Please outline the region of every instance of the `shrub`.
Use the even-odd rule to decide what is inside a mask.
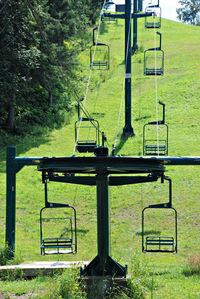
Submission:
[[[76,271],[70,270],[72,271],[66,271],[61,275],[59,280],[60,284],[59,293],[62,298],[66,299],[70,298],[71,299],[83,299],[84,297],[84,295],[80,288],[78,283],[77,280],[77,276],[78,276]]]
[[[183,271],[184,275],[188,276],[195,275],[200,275],[200,254],[195,254],[197,255],[190,256],[188,259],[188,261],[186,266],[184,270]]]
[[[4,246],[1,246],[0,249],[0,265],[5,265],[7,264],[9,260],[10,254],[11,253],[9,248]]]

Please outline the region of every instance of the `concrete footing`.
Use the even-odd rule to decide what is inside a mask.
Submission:
[[[0,277],[7,275],[9,273],[16,273],[17,271],[21,271],[22,276],[25,277],[34,277],[40,275],[49,275],[57,272],[58,271],[63,271],[68,268],[79,268],[84,265],[82,264],[87,264],[90,262],[74,261],[70,262],[62,261],[54,261],[44,262],[39,262],[25,263],[17,265],[12,265],[0,266]]]
[[[130,277],[122,277],[100,276],[89,276],[87,277],[81,277],[80,276],[79,281],[81,285],[84,289],[88,295],[88,298],[94,299],[99,299],[104,298],[105,293],[115,293],[118,289],[125,290],[128,288],[128,282],[130,279]]]

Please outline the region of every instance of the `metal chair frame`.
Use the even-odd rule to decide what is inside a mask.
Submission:
[[[151,5],[147,7],[146,6],[145,13],[146,13],[152,12],[153,17],[157,19],[155,20],[157,21],[149,21],[150,18],[153,18],[151,17],[145,17],[145,28],[149,29],[153,29],[157,28],[155,29],[161,28],[161,15],[162,11],[160,7],[159,8],[159,4],[157,5]],[[158,12],[158,16],[154,15],[154,11],[157,10]]]
[[[99,125],[98,121],[93,119],[94,118],[80,118],[79,120],[75,122],[75,134],[76,150],[81,153],[92,152],[94,152],[94,150],[100,143],[100,134]],[[91,128],[96,131],[95,132],[94,139],[90,140],[82,139],[79,138],[78,133],[79,128],[86,129],[91,129]],[[85,123],[81,128],[80,126],[80,122],[87,123],[87,126]]]
[[[159,101],[159,103],[162,107],[163,111],[162,112],[162,120],[149,122],[143,126],[143,155],[146,155],[157,156],[158,154],[163,156],[164,155],[168,155],[168,142],[169,130],[168,126],[165,122],[165,105],[163,102]],[[147,128],[151,127],[150,126],[160,126],[164,127],[165,131],[165,139],[159,139],[161,140],[153,139],[146,139],[147,132]]]
[[[50,202],[48,200],[48,196],[47,179],[44,173],[43,174],[43,181],[45,188],[45,207],[43,207],[40,211],[40,245],[41,255],[60,254],[75,254],[77,251],[77,234],[76,215],[76,211],[74,207],[70,205],[66,204]],[[52,221],[55,220],[67,220],[70,225],[70,230],[69,237],[45,237],[44,239],[43,227],[43,223],[46,221]],[[72,211],[72,216],[70,217],[43,217],[43,212],[48,209],[64,209],[71,209]]]
[[[167,177],[163,177],[162,180],[167,180],[169,183],[169,202],[165,203],[150,205],[142,210],[142,251],[146,253],[147,252],[152,252],[171,253],[177,253],[177,242],[178,232],[177,215],[177,211],[172,206],[172,183],[171,179]],[[147,235],[145,239],[145,211],[148,209],[169,209],[173,211],[174,211],[174,217],[175,221],[174,234],[172,237],[166,236]],[[165,248],[168,247],[168,249]]]
[[[162,48],[162,34],[159,32],[156,33],[159,35],[159,47],[150,48],[144,51],[144,75],[151,76],[155,76],[155,75],[159,76],[164,74],[164,51],[160,48]],[[148,53],[154,53],[156,52],[160,54],[160,62],[161,62],[159,68],[157,63],[152,67],[153,66],[149,67],[148,64],[148,58],[150,54]],[[159,55],[155,55],[155,59],[159,59],[158,58]]]
[[[90,69],[99,70],[109,70],[110,66],[110,50],[108,45],[104,43],[100,43],[95,41],[95,32],[97,29],[97,27],[94,27],[93,30],[93,43],[90,47]],[[99,50],[105,53],[106,57],[106,59],[102,59],[100,60],[96,58],[95,57]]]

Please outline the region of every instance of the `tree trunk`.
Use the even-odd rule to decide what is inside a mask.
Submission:
[[[50,106],[52,106],[53,102],[53,96],[51,92],[51,90],[49,90],[48,93],[48,98]]]

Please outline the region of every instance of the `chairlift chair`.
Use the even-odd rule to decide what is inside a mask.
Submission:
[[[155,122],[150,122],[146,124],[145,124],[143,128],[143,155],[147,155],[156,156],[158,155],[163,156],[168,155],[168,125],[163,123]],[[159,137],[159,139],[157,139],[157,134]]]
[[[93,29],[93,44],[90,48],[90,68],[96,70],[108,70],[110,66],[110,60],[109,47],[107,44],[103,43],[95,42],[95,30],[98,28],[96,27],[94,28]]]
[[[73,254],[77,252],[77,243],[76,220],[76,212],[75,208],[69,205],[65,204],[59,204],[51,203],[49,207],[45,207],[40,210],[40,247],[42,255],[59,254]],[[66,215],[65,214],[68,209],[71,212]],[[55,232],[53,231],[56,226],[58,228]]]
[[[168,130],[168,126],[165,122],[165,105],[163,102],[159,101],[159,103],[162,107],[162,120],[155,121],[149,122],[143,126],[143,155],[149,155],[153,156],[162,155],[160,156],[168,155],[168,134],[169,136]]]
[[[150,16],[146,16],[145,19],[145,28],[150,29],[155,29],[161,28],[161,7],[160,9],[159,5],[153,6],[155,5],[151,5],[147,7],[146,6],[145,13],[149,13],[153,14]]]
[[[168,181],[169,183],[169,202],[160,204],[149,205],[149,206],[144,208],[142,212],[142,251],[146,253],[146,252],[150,252],[173,253],[177,253],[177,212],[172,206],[172,180],[166,177],[164,179]],[[173,218],[174,223],[173,232],[171,236],[169,236],[167,231],[162,232],[162,234],[157,234],[157,232],[153,230],[148,228],[148,231],[146,228],[146,220],[147,214],[146,216],[147,211],[151,211],[153,210],[157,215],[157,212],[162,210],[163,211],[168,212],[167,217],[165,215],[167,223],[166,224],[168,228],[169,224],[168,222],[170,216],[172,220]],[[151,217],[151,222],[156,220],[155,219],[155,215],[151,215],[154,217]],[[162,218],[162,222],[159,227],[160,228],[163,222],[163,216]],[[169,213],[170,211],[170,215],[168,215]],[[166,231],[166,226],[165,229]]]
[[[109,68],[109,46],[105,44],[97,43],[96,45],[92,45],[90,48],[90,68],[96,70],[108,70]]]
[[[144,75],[149,76],[156,76],[154,75],[160,76],[164,74],[164,51],[159,49],[157,49],[151,48],[153,49],[149,49],[144,52]],[[156,60],[156,64],[155,62]]]
[[[40,211],[40,249],[42,255],[61,254],[73,254],[77,252],[77,239],[76,216],[76,211],[74,207],[68,204],[58,203],[48,201],[48,188],[47,183],[49,179],[49,174],[42,172],[42,180],[44,184],[45,200],[45,206]]]
[[[75,134],[76,150],[81,153],[92,152],[94,152],[94,149],[98,146],[99,146],[100,141],[99,130],[99,125],[98,121],[93,119],[94,118],[80,118],[79,120],[75,122]]]
[[[144,51],[144,75],[151,76],[155,76],[155,75],[159,76],[164,74],[164,52],[161,48],[161,33],[157,32],[157,33],[159,36],[159,43],[160,43],[159,47],[151,48]]]

